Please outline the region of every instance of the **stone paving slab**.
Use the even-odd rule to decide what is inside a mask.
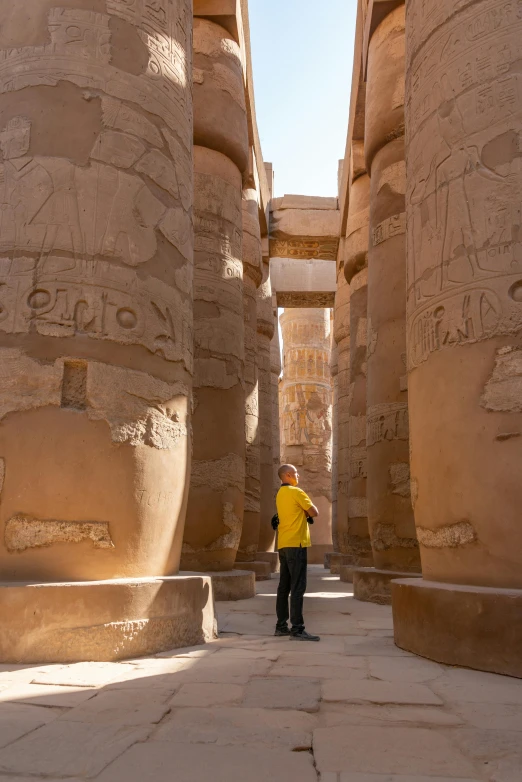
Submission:
[[[272,748],[285,748],[292,751],[302,751],[312,748],[312,732],[317,721],[310,715],[302,712],[267,709],[231,708],[214,708],[175,708],[154,734],[153,741],[165,741],[178,744],[212,744],[217,746],[236,745]]]
[[[450,713],[438,707],[405,706],[397,705],[365,705],[330,703],[323,702],[318,717],[320,727],[342,725],[364,725],[381,727],[387,725],[427,727],[436,726],[463,726],[463,719],[456,714]]]
[[[316,766],[320,772],[358,772],[384,774],[399,774],[474,778],[474,769],[472,763],[453,745],[448,738],[437,731],[421,728],[352,726],[348,731],[344,725],[336,728],[320,728],[314,731],[313,743]]]
[[[302,678],[288,678],[284,679],[274,678],[265,678],[263,679],[254,679],[248,683],[245,694],[244,705],[252,708],[285,709],[312,712],[318,711],[321,692],[321,686],[319,680],[310,680]]]
[[[325,702],[340,702],[412,705],[442,705],[443,701],[427,686],[420,684],[378,681],[371,680],[361,681],[325,680],[323,684],[322,697]]]
[[[146,690],[142,688],[130,689],[101,690],[90,700],[61,717],[60,720],[98,724],[115,724],[129,726],[152,725],[160,722],[170,709],[169,703],[170,693],[155,689]]]
[[[12,772],[19,775],[24,774],[66,776],[95,777],[110,763],[132,745],[147,738],[150,732],[149,728],[139,728],[107,724],[102,725],[62,721],[56,721],[41,728],[0,751],[0,773]]]
[[[61,707],[66,707],[71,708],[95,696],[96,690],[91,688],[78,687],[54,685],[49,685],[29,684],[23,683],[21,684],[14,684],[6,690],[0,692],[0,709],[4,702],[10,702],[32,704],[38,706]]]
[[[338,774],[329,772],[320,775],[320,782],[482,782],[477,778],[468,778],[421,776],[401,775],[353,773],[344,773]]]
[[[305,752],[292,752],[262,748],[220,747],[209,745],[178,745],[165,742],[153,742],[134,746],[106,769],[99,777],[97,782],[166,782],[171,780],[177,782],[243,782],[313,782],[318,782],[312,756]]]
[[[392,639],[390,607],[356,602],[347,586],[318,568],[310,568],[305,617],[310,631],[321,626],[329,631],[319,643],[304,643],[274,637],[276,579],[257,584],[258,598],[241,602],[241,611],[227,607],[224,615],[227,625],[244,626],[240,633],[225,633],[211,643],[119,663],[85,663],[72,665],[0,666],[0,782],[171,782],[262,782],[388,782],[522,782],[522,681],[440,665],[396,648]]]
[[[169,704],[173,707],[203,707],[222,706],[241,702],[244,696],[245,689],[244,685],[215,683],[184,683]]]

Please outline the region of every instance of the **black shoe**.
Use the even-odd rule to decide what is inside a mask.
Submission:
[[[310,634],[304,630],[296,633],[290,633],[290,638],[294,640],[319,642],[321,637],[314,635]]]
[[[290,636],[290,630],[288,627],[280,628],[276,627],[276,629],[274,635],[278,637],[286,636]]]

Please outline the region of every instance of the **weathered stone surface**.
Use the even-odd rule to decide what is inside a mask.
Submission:
[[[245,694],[244,705],[253,708],[280,709],[290,709],[309,712],[315,712],[319,709],[320,689],[319,680],[287,677],[289,678],[270,678],[253,680],[248,683]]]
[[[405,611],[396,610],[397,638],[410,636],[413,643],[400,644],[446,662],[521,676],[520,661],[509,651],[521,645],[513,621],[520,597],[502,590],[522,590],[522,541],[519,509],[522,489],[516,472],[522,450],[520,402],[518,388],[521,272],[517,235],[513,233],[520,196],[521,178],[518,156],[511,140],[522,110],[515,67],[522,22],[517,7],[479,0],[456,12],[444,3],[428,19],[408,7],[407,24],[409,37],[406,91],[406,122],[409,139],[407,182],[408,242],[408,354],[411,439],[411,473],[415,490],[415,520],[425,544],[421,544],[422,570],[427,583],[408,594],[408,614],[417,618],[409,630]],[[505,57],[490,73],[479,66],[496,51]],[[445,61],[446,42],[451,41],[451,61]],[[450,475],[454,491],[444,493]],[[499,23],[491,25],[492,18],[500,13]],[[442,497],[435,510],[433,498]]]
[[[2,125],[0,129],[2,198],[0,287],[2,291],[2,464],[5,469],[0,524],[11,522],[0,542],[0,568],[4,579],[47,582],[174,574],[178,570],[185,505],[185,479],[190,453],[190,405],[192,370],[192,102],[190,76],[192,15],[188,1],[166,6],[159,15],[142,7],[125,8],[117,0],[67,3],[65,8],[33,0],[13,15],[9,3],[1,3],[10,21],[2,26]]]
[[[226,571],[233,568],[242,533],[245,493],[245,400],[243,387],[245,346],[244,331],[242,254],[242,186],[240,170],[228,157],[212,149],[195,146],[195,210],[196,214],[194,300],[195,363],[193,428],[194,442],[191,483],[182,551],[182,569],[198,571]],[[222,364],[224,383],[220,383],[213,370],[209,374],[208,361]]]
[[[315,725],[315,719],[311,715],[300,712],[247,708],[207,708],[193,708],[175,709],[154,735],[154,741],[163,741],[180,744],[199,744],[257,746],[262,745],[267,748],[283,747],[293,751],[310,749],[312,742],[312,731]]]
[[[69,713],[63,716],[61,720],[76,722],[98,724],[113,724],[131,726],[144,726],[159,723],[169,711],[168,694],[159,690],[146,690],[142,688],[132,689],[128,688],[103,691],[98,693],[86,703],[74,709]]]
[[[327,310],[297,309],[286,310],[281,317],[284,352],[284,369],[280,392],[282,462],[296,465],[300,475],[300,487],[307,492],[319,511],[319,516],[310,528],[312,547],[308,553],[310,563],[323,563],[324,553],[332,548],[331,509],[331,473],[332,465],[331,420],[332,390],[330,370],[330,316]]]
[[[216,706],[220,707],[240,703],[244,694],[244,686],[236,684],[224,683],[190,683],[183,684],[172,700],[170,704],[173,708],[185,707],[198,708],[207,708]]]
[[[328,680],[323,685],[323,697],[324,701],[337,702],[366,703],[387,704],[392,703],[406,705],[442,705],[442,700],[427,687],[421,684],[415,684],[408,682],[360,681]]]
[[[369,526],[375,565],[378,569],[401,572],[420,572],[420,561],[409,488],[409,441],[406,372],[406,242],[405,203],[406,177],[404,130],[404,101],[405,57],[404,5],[389,13],[374,31],[369,43],[365,141],[366,161],[371,180],[370,195],[368,269],[367,443],[368,465],[367,493]],[[374,598],[381,599],[377,591]]]
[[[270,256],[278,258],[290,258],[335,260],[338,246],[340,217],[335,199],[310,199],[297,201],[295,196],[291,200],[286,197],[282,199],[275,199],[271,213],[270,226]],[[316,200],[319,208],[314,205]]]
[[[473,777],[474,771],[473,765],[463,754],[453,747],[449,739],[435,731],[421,728],[385,727],[362,727],[352,726],[349,730],[343,726],[335,728],[321,728],[314,731],[314,755],[317,767],[320,772],[364,772],[386,775],[403,773],[416,779],[420,776],[438,775],[448,778]]]
[[[311,756],[307,753],[294,753],[283,750],[235,747],[232,753],[229,747],[219,747],[204,745],[180,745],[163,742],[137,745],[111,765],[99,778],[101,782],[126,782],[134,777],[141,779],[147,778],[148,782],[163,782],[165,775],[165,769],[176,769],[176,774],[186,782],[199,782],[203,779],[211,778],[217,782],[228,782],[232,778],[248,778],[250,782],[266,782],[267,777],[275,782],[286,782],[290,778],[298,777],[305,782],[316,782],[317,778]]]
[[[84,777],[94,777],[123,752],[137,742],[145,740],[149,734],[150,728],[104,724],[100,725],[76,722],[68,722],[59,720],[38,729],[35,734],[23,738],[0,751],[0,772],[12,772],[17,775],[28,774],[64,777],[76,775]]]
[[[392,583],[392,602],[394,617],[395,641],[401,648],[441,662],[522,678],[522,661],[519,652],[522,642],[522,630],[519,619],[522,603],[522,590],[498,589],[433,582],[422,579],[403,579]]]
[[[94,661],[112,661],[205,642],[215,637],[214,607],[211,582],[208,577],[194,575],[182,577],[110,580],[97,582],[72,582],[65,584],[0,584],[0,611],[4,617],[0,637],[0,659],[18,662],[78,662],[87,659]],[[52,681],[62,671],[53,669],[42,675]],[[68,672],[75,677],[75,667]],[[97,674],[103,679],[103,668]]]

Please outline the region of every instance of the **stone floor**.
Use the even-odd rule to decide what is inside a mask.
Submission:
[[[390,608],[355,602],[347,586],[317,566],[310,569],[306,614],[309,630],[322,634],[320,645],[273,638],[275,579],[257,584],[258,597],[248,601],[219,604],[221,637],[211,645],[121,663],[32,666],[0,666],[0,782],[42,779],[75,782],[82,779],[116,782],[373,782],[522,782],[522,681],[438,665],[398,650],[393,644]]]

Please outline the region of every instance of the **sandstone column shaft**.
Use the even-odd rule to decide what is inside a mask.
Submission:
[[[405,319],[406,315],[405,170],[403,127],[404,63],[404,7],[399,7],[385,18],[374,32],[369,46],[365,141],[366,163],[371,179],[370,210],[370,231],[368,267],[368,333],[367,432],[368,473],[367,486],[369,523],[375,564],[378,569],[401,571],[417,571],[420,564],[410,497],[410,489]]]
[[[273,485],[274,497],[279,489],[280,483],[278,472],[281,461],[279,407],[279,381],[282,369],[280,343],[278,311],[274,293],[273,295],[274,315],[274,333],[271,344],[271,368],[272,398],[272,420],[273,472]]]
[[[339,394],[338,365],[338,352],[337,345],[333,339],[332,343],[330,365],[330,370],[332,381],[332,539],[334,552],[339,552],[338,527],[338,474],[339,452]]]
[[[522,613],[522,549],[520,464],[522,455],[522,410],[520,385],[522,360],[522,257],[519,234],[522,175],[519,158],[522,97],[519,63],[522,22],[520,3],[485,0],[460,4],[431,1],[423,4],[409,3],[407,11],[408,54],[407,63],[406,117],[409,142],[407,180],[408,236],[408,358],[410,403],[412,491],[424,579],[405,580],[393,588],[396,641],[400,646],[444,662],[522,677],[520,649],[520,617]]]
[[[433,581],[522,589],[522,534],[520,518],[522,491],[518,475],[522,448],[522,410],[520,387],[522,304],[522,257],[517,232],[522,176],[516,149],[522,106],[520,77],[514,63],[518,60],[522,18],[518,4],[479,0],[456,14],[448,3],[433,4],[433,18],[408,10],[409,39],[407,114],[411,153],[408,175],[409,243],[408,338],[412,439],[412,468],[416,520],[425,577]],[[452,42],[451,59],[441,56],[443,35]],[[430,62],[434,65],[429,84],[425,74]],[[443,26],[435,31],[435,19]]]
[[[191,484],[182,558],[183,569],[225,571],[233,568],[242,533],[245,485],[245,452],[244,323],[242,246],[242,172],[246,166],[248,147],[244,85],[239,47],[224,28],[205,19],[194,19],[195,72],[194,76],[195,202],[194,346],[195,350],[194,411],[193,423],[194,441]],[[228,90],[222,89],[225,78]]]
[[[0,275],[0,395],[2,400],[0,442],[0,566],[3,580],[73,581],[174,574],[178,568],[185,513],[190,450],[190,403],[192,379],[192,199],[191,2],[131,4],[118,0],[53,3],[43,0],[28,0],[21,5],[1,0],[2,35],[1,70]]]
[[[260,471],[261,481],[261,518],[259,542],[259,552],[270,552],[274,550],[275,542],[275,535],[270,523],[275,511],[275,503],[273,487],[273,432],[272,421],[273,409],[272,400],[271,341],[274,335],[274,321],[272,301],[272,293],[268,263],[264,263],[263,282],[258,292],[257,349],[259,390]]]
[[[344,512],[346,531],[341,550],[357,566],[372,565],[372,555],[368,524],[367,495],[366,401],[366,383],[367,361],[366,351],[367,329],[366,311],[370,181],[366,174],[362,174],[351,185],[347,233],[344,249],[344,267],[341,273],[345,280],[339,279],[339,287],[349,299],[350,303],[345,330],[348,334],[342,342],[344,356],[343,361],[343,405],[345,409],[343,413],[344,428],[343,435],[343,477],[342,482],[345,506]]]
[[[259,392],[257,362],[257,289],[262,280],[262,259],[261,240],[258,213],[257,193],[252,190],[245,190],[243,194],[243,255],[244,285],[243,298],[244,304],[245,352],[246,472],[244,521],[237,561],[254,561],[258,546],[260,526],[260,477],[259,430]]]
[[[284,369],[281,387],[282,431],[282,461],[296,465],[300,474],[300,485],[309,495],[319,510],[320,516],[311,528],[312,548],[309,554],[309,562],[323,564],[325,552],[332,550],[331,506],[332,434],[332,390],[330,370],[330,311],[323,309],[286,309],[281,318],[284,354]]]

